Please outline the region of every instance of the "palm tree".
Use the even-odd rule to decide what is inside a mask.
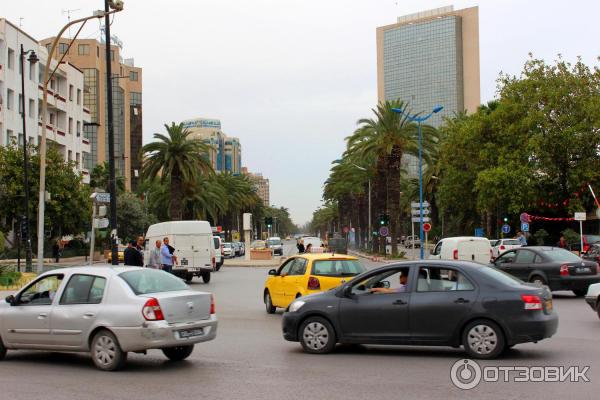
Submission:
[[[193,182],[202,174],[210,174],[214,172],[207,155],[209,147],[200,140],[188,138],[190,131],[184,128],[182,123],[176,125],[173,121],[170,126],[165,124],[167,135],[155,133],[154,137],[155,141],[144,145],[142,149],[144,156],[142,172],[142,179],[149,179],[159,178],[162,183],[168,182],[170,186],[170,210],[169,215],[172,220],[181,220],[183,215],[183,198],[184,186]]]
[[[404,154],[418,155],[418,126],[406,117],[407,113],[403,114],[396,113],[392,109],[406,109],[408,105],[399,100],[381,102],[373,111],[375,118],[358,120],[359,127],[351,137],[347,138],[347,154],[351,154],[358,158],[376,159],[376,178],[375,182],[376,204],[380,212],[387,211],[390,216],[390,229],[393,254],[397,254],[397,243],[400,207],[400,193],[401,161]],[[435,149],[438,141],[438,135],[436,129],[428,125],[422,125],[423,141],[423,156],[426,162],[429,158],[429,153]]]

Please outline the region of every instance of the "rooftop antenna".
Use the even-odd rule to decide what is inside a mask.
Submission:
[[[71,17],[70,19],[71,13],[72,13],[82,10],[80,9],[62,9],[61,12],[62,15],[67,15],[68,20],[69,24],[71,21]],[[68,30],[69,34],[69,38],[71,38],[71,31],[70,26]]]

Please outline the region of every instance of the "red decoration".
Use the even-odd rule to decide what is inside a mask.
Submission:
[[[563,218],[551,218],[539,216],[535,216],[527,214],[527,215],[531,222],[538,221],[559,222],[567,222],[572,221],[575,219],[573,217]]]

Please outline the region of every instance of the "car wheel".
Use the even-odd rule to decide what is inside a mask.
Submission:
[[[600,302],[598,302],[596,308],[597,314],[600,319]],[[1,356],[0,358],[1,360]]]
[[[547,283],[545,279],[542,276],[538,275],[533,275],[529,280],[530,283],[533,283],[540,286],[547,285]]]
[[[91,353],[92,359],[97,368],[106,371],[114,371],[120,369],[124,366],[127,359],[127,353],[122,351],[117,339],[114,334],[106,330],[102,330],[95,335],[92,341],[91,348]]]
[[[193,273],[188,273],[186,276],[185,280],[188,284],[192,283],[193,277],[194,277]]]
[[[3,360],[5,358],[7,351],[7,350],[3,343],[1,337],[0,339],[0,360]]]
[[[587,292],[587,290],[583,289],[576,289],[578,290],[573,290],[573,294],[574,293],[576,297],[584,297]]]
[[[189,357],[192,353],[194,349],[194,345],[189,345],[187,346],[182,346],[166,348],[162,349],[163,354],[172,361],[181,361]]]
[[[221,269],[222,263],[221,261],[221,263],[217,263],[216,266],[216,271],[219,271]]]
[[[336,339],[334,330],[331,324],[324,318],[314,316],[316,317],[310,317],[303,322],[299,329],[300,335],[300,342],[304,350],[309,353],[318,354],[323,354],[331,352],[334,348],[336,344]]]
[[[211,274],[210,271],[202,271],[201,274],[202,279],[204,283],[209,283],[211,278]]]
[[[480,359],[491,359],[495,358],[505,350],[505,341],[503,333],[496,323],[486,320],[476,320],[467,325],[463,333],[462,343],[465,350],[470,357]]]
[[[271,297],[269,292],[267,291],[264,296],[264,301],[266,309],[266,311],[268,314],[272,314],[276,311],[276,307],[273,305]]]

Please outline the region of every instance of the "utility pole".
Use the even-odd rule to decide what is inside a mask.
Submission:
[[[115,170],[114,149],[113,103],[112,94],[112,63],[110,43],[111,42],[110,29],[109,0],[105,0],[105,56],[106,60],[107,112],[108,148],[109,176],[110,210],[110,229],[111,235],[110,240],[111,244],[112,262],[113,265],[118,265],[117,228],[117,200]]]

